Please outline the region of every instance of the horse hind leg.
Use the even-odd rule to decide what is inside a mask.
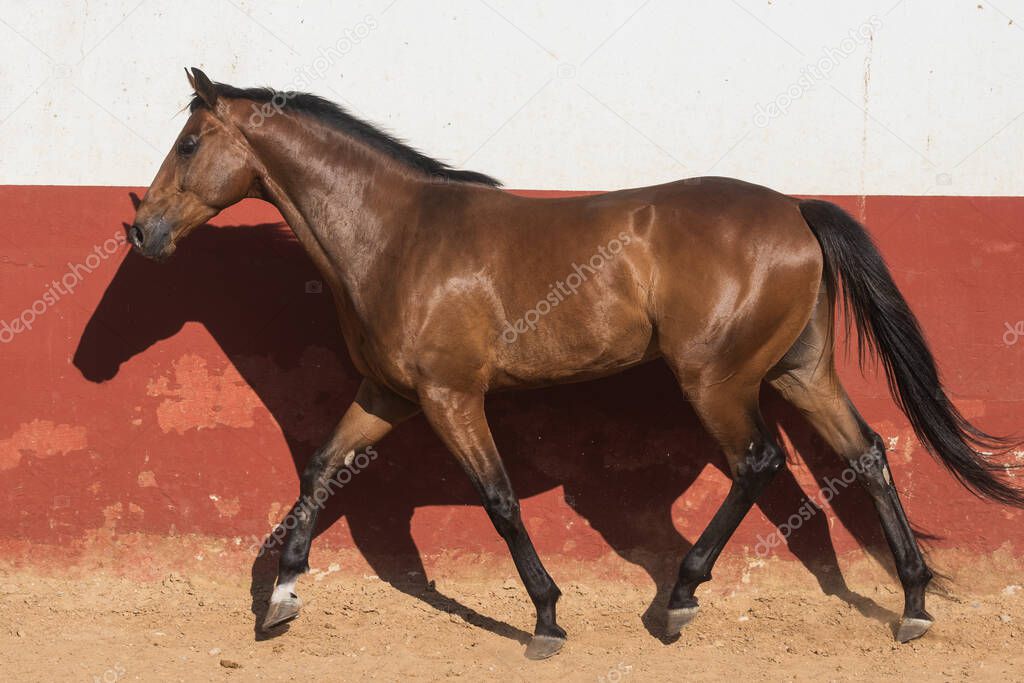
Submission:
[[[698,359],[679,349],[692,347],[692,339],[681,347],[678,336],[672,335],[672,325],[660,327],[663,353],[706,431],[717,440],[724,451],[733,481],[727,496],[704,531],[682,561],[677,580],[669,599],[665,635],[671,639],[696,615],[699,606],[694,593],[700,584],[709,580],[715,562],[740,523],[779,470],[785,466],[785,454],[765,425],[759,408],[759,395],[765,375],[794,343],[814,309],[816,292],[806,285],[821,275],[814,261],[808,259],[807,266],[796,270],[774,269],[771,283],[763,283],[758,295],[746,302],[743,315],[734,314],[725,328],[719,330],[714,346]],[[795,295],[782,302],[773,293],[778,291],[807,292],[803,299]]]
[[[694,408],[706,428],[722,445],[734,480],[725,499],[707,527],[682,561],[677,580],[669,599],[665,631],[666,637],[673,637],[696,616],[699,607],[695,594],[698,585],[710,580],[712,568],[727,542],[769,482],[785,463],[784,453],[764,426],[758,407],[759,382],[739,384],[718,384],[701,391],[688,391]]]
[[[803,339],[804,343],[793,351],[780,368],[768,376],[769,382],[788,401],[801,411],[809,422],[834,451],[845,460],[857,479],[870,496],[880,518],[883,531],[894,557],[898,575],[904,591],[905,603],[902,619],[895,630],[896,639],[903,643],[921,637],[931,626],[934,620],[925,609],[925,590],[933,575],[927,566],[904,511],[886,458],[884,444],[879,436],[867,426],[850,401],[835,372],[830,347],[821,341],[828,338],[823,329],[812,325]]]

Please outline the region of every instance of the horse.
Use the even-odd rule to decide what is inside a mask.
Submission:
[[[421,412],[467,474],[497,532],[503,538],[536,611],[536,625],[524,656],[540,660],[561,651],[567,639],[555,616],[560,591],[540,560],[520,515],[520,505],[489,429],[484,404],[488,393],[590,380],[662,357],[705,428],[723,449],[733,483],[711,521],[682,560],[665,612],[665,637],[674,637],[698,614],[697,592],[740,522],[785,463],[785,455],[761,417],[758,393],[765,382],[800,411],[833,451],[847,463],[875,504],[906,600],[894,637],[904,643],[924,635],[934,622],[925,608],[925,589],[933,577],[902,507],[881,439],[861,418],[838,378],[834,356],[837,338],[855,328],[862,363],[873,357],[883,366],[891,394],[923,444],[968,490],[999,502],[1024,508],[1024,491],[1010,483],[1000,457],[1014,443],[973,426],[948,399],[924,335],[866,229],[834,203],[796,198],[735,179],[706,177],[577,197],[529,198],[505,192],[494,178],[436,161],[315,94],[217,84],[195,67],[185,72],[193,92],[188,119],[146,193],[127,232],[133,251],[153,260],[166,260],[190,231],[244,198],[264,199],[278,209],[330,287],[347,351],[363,379],[350,407],[301,473],[299,497],[287,515],[274,592],[261,628],[270,631],[300,615],[297,581],[306,570],[317,514],[340,469],[366,453],[398,424]]]

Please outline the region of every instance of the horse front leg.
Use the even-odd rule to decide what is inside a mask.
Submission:
[[[308,559],[318,513],[328,499],[342,483],[335,481],[334,477],[342,467],[351,464],[358,451],[368,448],[385,436],[397,424],[419,411],[418,406],[369,380],[364,380],[353,403],[348,409],[328,441],[312,457],[303,472],[300,481],[300,495],[282,524],[285,530],[280,557],[277,583],[261,628],[268,630],[292,620],[298,616],[301,604],[296,592],[297,577],[309,570]]]
[[[508,546],[519,574],[535,606],[537,617],[535,632],[525,652],[527,659],[544,659],[557,653],[564,645],[566,633],[556,622],[555,605],[561,593],[541,562],[521,518],[519,501],[513,489],[494,442],[485,416],[483,393],[457,391],[448,388],[433,387],[420,390],[420,399],[426,417],[469,476],[493,524]]]

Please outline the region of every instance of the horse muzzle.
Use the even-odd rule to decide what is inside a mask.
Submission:
[[[149,259],[157,261],[164,261],[173,253],[174,249],[171,238],[171,228],[162,220],[157,220],[154,225],[147,225],[142,222],[137,222],[130,226],[127,231],[128,241],[136,252]]]

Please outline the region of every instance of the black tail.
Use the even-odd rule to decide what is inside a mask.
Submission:
[[[798,207],[820,244],[824,257],[824,279],[833,305],[841,290],[847,335],[851,321],[856,323],[860,358],[863,363],[865,350],[873,351],[883,363],[892,397],[909,419],[919,439],[969,490],[1000,502],[1024,507],[1024,491],[1012,486],[1006,479],[1006,467],[982,451],[1003,453],[1013,446],[1012,440],[987,434],[970,424],[949,400],[941,384],[933,357],[926,343],[918,322],[894,282],[882,257],[864,227],[836,205],[821,200],[805,200]]]

